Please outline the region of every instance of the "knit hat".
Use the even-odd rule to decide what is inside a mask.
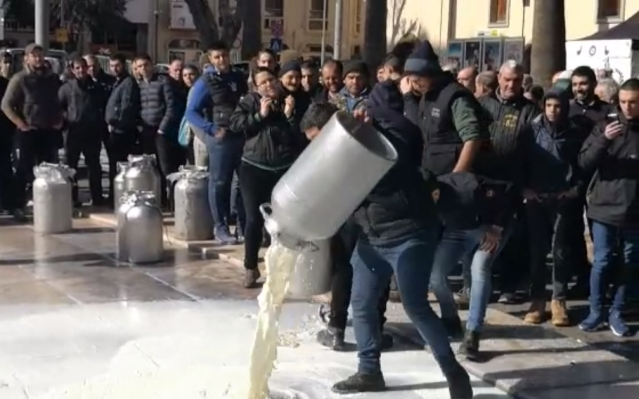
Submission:
[[[281,65],[285,64],[291,61],[301,61],[302,57],[302,56],[298,51],[292,50],[285,50],[279,53],[279,61]]]
[[[369,76],[369,70],[368,66],[364,61],[360,60],[352,60],[347,62],[344,66],[342,77],[344,78],[350,73],[359,73],[366,76]]]
[[[439,63],[439,59],[432,46],[428,40],[425,40],[418,45],[416,47],[412,54],[407,58],[404,68],[404,74],[407,75],[432,76],[441,73],[442,69]]]
[[[281,65],[279,71],[279,76],[281,77],[285,74],[292,71],[296,71],[300,73],[301,73],[301,65],[299,61],[297,60],[291,60],[287,62],[282,64]]]

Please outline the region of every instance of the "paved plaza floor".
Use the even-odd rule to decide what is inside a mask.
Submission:
[[[235,388],[247,378],[247,361],[254,330],[257,307],[254,299],[258,292],[241,288],[241,269],[221,261],[205,259],[184,249],[167,248],[167,261],[159,265],[144,267],[118,266],[113,259],[114,231],[86,220],[76,221],[76,228],[72,233],[46,237],[34,235],[29,226],[15,226],[0,220],[0,399],[46,398],[57,399],[222,399],[227,386]],[[273,398],[326,399],[336,397],[329,391],[332,383],[351,374],[356,368],[356,353],[336,353],[319,346],[313,338],[321,326],[316,317],[318,305],[301,302],[285,304],[281,320],[279,358],[271,386]],[[446,383],[429,353],[399,336],[396,348],[382,357],[389,392],[351,396],[366,398],[414,398],[447,399]],[[473,384],[479,399],[506,399],[511,397],[477,379]]]

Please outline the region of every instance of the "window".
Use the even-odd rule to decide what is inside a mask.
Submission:
[[[508,25],[508,5],[509,0],[490,0],[490,4],[489,25]]]
[[[597,18],[598,20],[621,19],[622,11],[622,0],[598,0],[598,11]]]
[[[358,34],[361,32],[362,9],[362,0],[356,0],[355,21],[355,33]]]
[[[310,3],[308,17],[309,22],[308,25],[309,30],[323,30],[328,29],[328,18],[324,19],[324,7],[327,6],[326,1],[328,0],[310,0]]]
[[[283,18],[283,12],[284,8],[283,6],[284,0],[264,0],[263,5],[264,3],[264,18],[274,17],[279,18]]]

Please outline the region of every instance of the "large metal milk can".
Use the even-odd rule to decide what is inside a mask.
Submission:
[[[180,240],[191,241],[206,240],[212,238],[213,234],[213,221],[208,199],[208,182],[209,174],[205,168],[182,167],[179,172],[167,176],[168,181],[175,182],[174,193],[174,233]]]
[[[119,207],[121,198],[126,190],[125,181],[125,175],[130,165],[126,162],[120,162],[117,164],[118,170],[118,174],[114,177],[113,184],[114,209],[116,213]]]
[[[164,260],[164,255],[163,235],[164,233],[163,216],[154,192],[128,191],[124,195],[117,216],[117,257],[119,261],[137,264],[155,263]]]
[[[143,155],[141,156],[131,156],[128,163],[129,167],[124,176],[125,184],[124,186],[126,191],[152,191],[157,199],[161,198],[161,182],[159,173],[156,164],[156,159],[154,155]]]
[[[73,227],[73,217],[72,184],[71,179],[76,172],[64,165],[52,164],[44,163],[34,168],[35,179],[33,183],[33,209],[34,229],[36,233],[43,234],[53,234],[71,231]]]
[[[330,291],[333,272],[330,239],[314,241],[312,245],[304,247],[304,251],[299,252],[294,271],[290,277],[288,293],[289,298],[298,299],[306,299],[316,295],[320,295]]]
[[[325,126],[318,137],[311,142],[273,189],[270,203],[262,206],[267,231],[278,238],[285,246],[298,247],[301,241],[314,241],[328,238],[335,234],[341,226],[379,181],[396,162],[398,155],[391,142],[369,124],[361,123],[349,114],[339,112],[335,114]]]

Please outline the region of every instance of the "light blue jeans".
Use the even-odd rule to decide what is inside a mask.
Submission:
[[[478,248],[482,238],[489,226],[482,226],[473,230],[455,231],[445,230],[436,252],[430,281],[431,287],[440,305],[442,318],[455,318],[459,316],[452,292],[448,283],[448,277],[457,264],[466,254],[474,253],[470,267],[471,273],[471,281],[469,313],[466,327],[467,331],[479,332],[483,325],[487,308],[492,290],[492,267],[494,260],[505,245],[510,235],[512,225],[505,228],[502,233],[502,238],[497,249],[492,253],[480,250]]]

